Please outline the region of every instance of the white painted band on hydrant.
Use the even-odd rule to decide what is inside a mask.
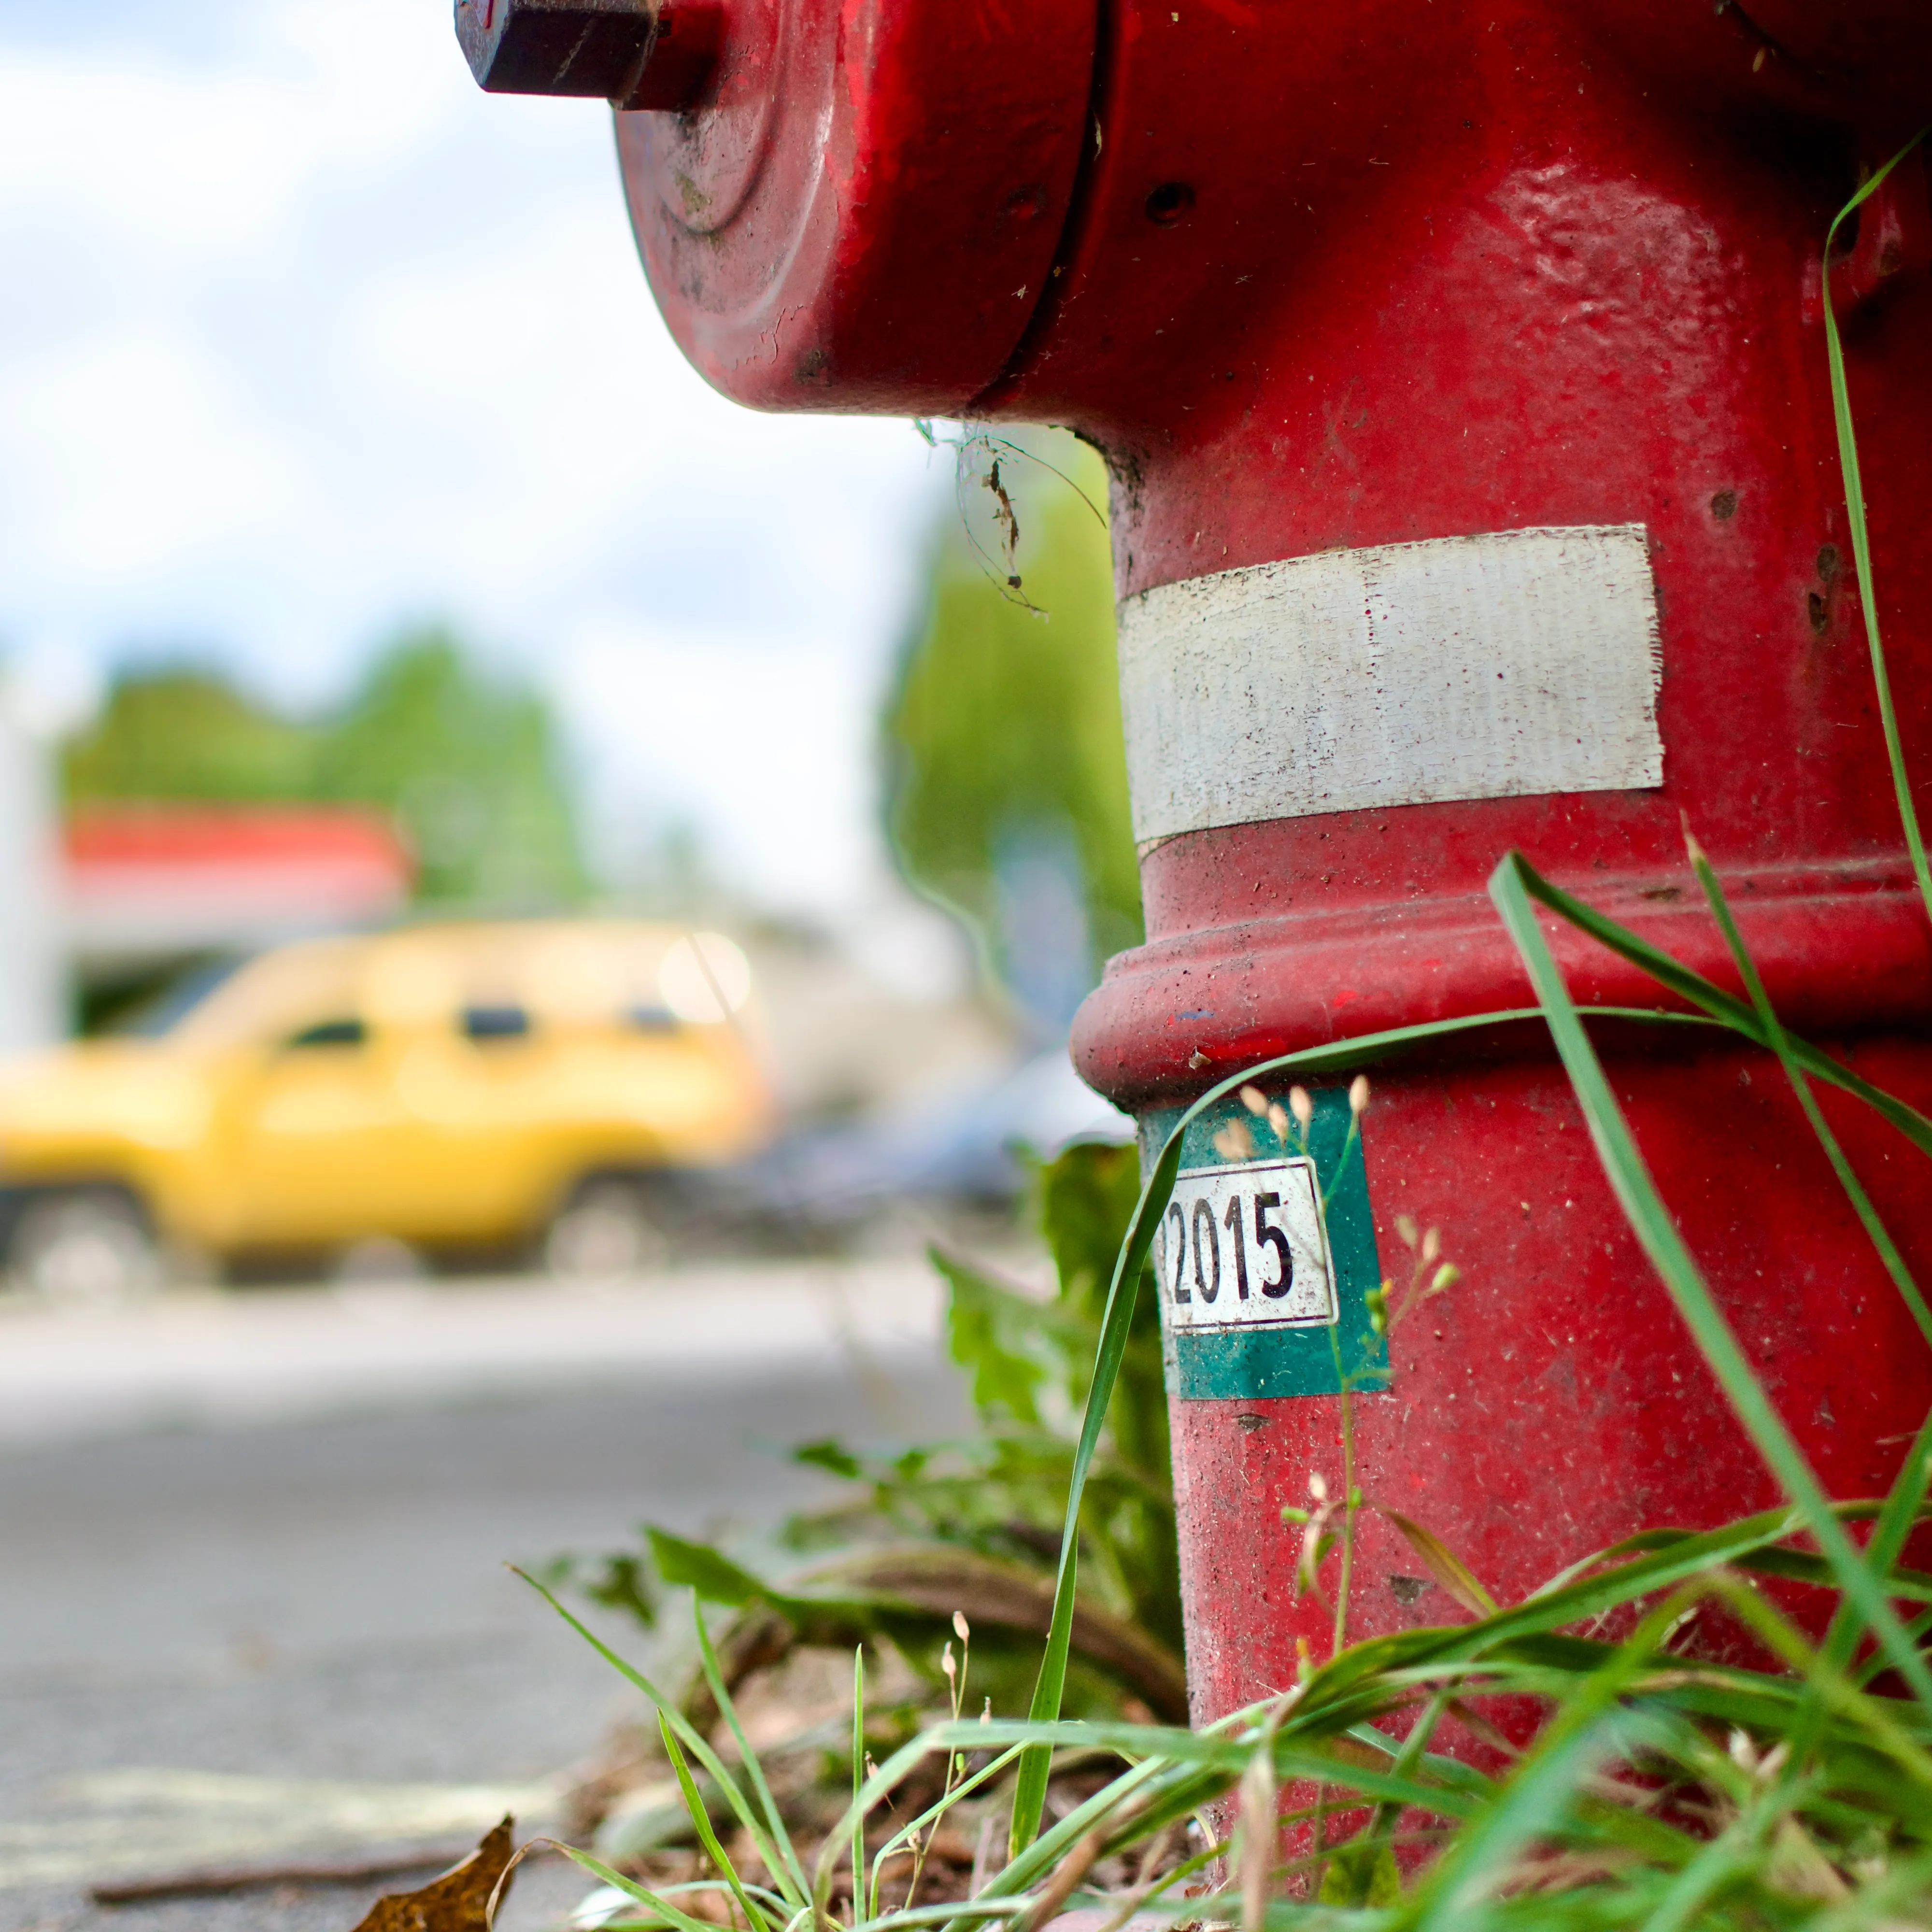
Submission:
[[[1322,554],[1164,584],[1126,598],[1119,608],[1120,668],[1135,836],[1141,844],[1210,827],[1371,807],[1660,785],[1664,757],[1654,713],[1661,663],[1656,598],[1642,524],[1518,530]]]

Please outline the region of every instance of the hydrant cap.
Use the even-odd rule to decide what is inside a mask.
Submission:
[[[960,412],[1003,371],[1041,299],[1063,232],[1089,127],[1096,22],[1094,0],[1057,0],[1054,5],[892,4],[892,0],[728,0],[703,99],[688,113],[620,112],[617,140],[631,217],[654,290],[675,337],[707,380],[740,401],[770,410],[931,414]]]

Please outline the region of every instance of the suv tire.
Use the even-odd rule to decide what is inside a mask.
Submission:
[[[110,1309],[146,1298],[160,1290],[166,1276],[163,1258],[146,1215],[136,1200],[123,1191],[104,1187],[52,1192],[28,1202],[19,1215],[7,1248],[6,1265],[16,1286],[51,1304],[76,1310]]]
[[[633,1182],[618,1178],[601,1178],[586,1182],[576,1189],[550,1224],[543,1246],[543,1262],[549,1273],[562,1280],[589,1283],[616,1282],[661,1267],[668,1256],[669,1244],[641,1186]]]

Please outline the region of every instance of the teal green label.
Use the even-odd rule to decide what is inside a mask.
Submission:
[[[1160,1303],[1168,1388],[1182,1400],[1253,1400],[1338,1393],[1344,1384],[1361,1394],[1384,1392],[1390,1377],[1385,1340],[1374,1330],[1367,1298],[1381,1280],[1360,1139],[1342,1088],[1312,1093],[1313,1114],[1304,1146],[1300,1130],[1276,1109],[1286,1137],[1233,1098],[1196,1120],[1186,1132],[1179,1178],[1155,1244],[1153,1262]],[[1154,1159],[1180,1114],[1172,1108],[1142,1117],[1143,1160]]]

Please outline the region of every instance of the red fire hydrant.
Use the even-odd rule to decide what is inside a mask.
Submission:
[[[1184,1101],[1252,1060],[1347,1036],[1531,1004],[1484,882],[1509,848],[1704,973],[1736,983],[1684,862],[1680,814],[1714,856],[1782,1018],[1922,1106],[1932,1098],[1932,937],[1906,868],[1861,628],[1820,325],[1826,300],[1843,316],[1885,622],[1907,754],[1932,760],[1932,211],[1916,155],[1866,206],[1848,259],[1820,260],[1827,221],[1860,176],[1932,114],[1932,16],[1918,1],[1377,0],[1318,8],[1267,0],[665,0],[662,8],[463,0],[458,23],[484,84],[609,95],[644,262],[674,335],[712,383],[754,406],[1038,420],[1074,427],[1111,465],[1124,710],[1149,940],[1112,962],[1075,1032],[1082,1071],[1160,1133]],[[1160,1253],[1193,1699],[1203,1718],[1292,1681],[1298,1635],[1325,1649],[1328,1614],[1292,1588],[1299,1545],[1279,1513],[1340,1479],[1338,1379],[1352,1380],[1361,1487],[1433,1530],[1504,1600],[1638,1528],[1720,1522],[1774,1494],[1621,1219],[1541,1028],[1523,1024],[1378,1073],[1359,1166],[1336,1178],[1346,1100],[1315,1094],[1316,1166],[1336,1188],[1324,1236],[1308,1174],[1239,1106],[1198,1130]],[[1932,1394],[1932,1361],[1766,1055],[1632,1026],[1600,1039],[1637,1138],[1768,1388],[1834,1494],[1882,1492]],[[1910,1257],[1932,1262],[1928,1170],[1868,1114],[1826,1101],[1849,1153]],[[1363,1528],[1352,1634],[1455,1615],[1408,1545],[1372,1516]],[[1406,1222],[1434,1228],[1465,1278],[1382,1342],[1364,1300],[1384,1274],[1407,1279]],[[1556,948],[1580,1001],[1655,1006],[1655,985],[1570,934]]]

